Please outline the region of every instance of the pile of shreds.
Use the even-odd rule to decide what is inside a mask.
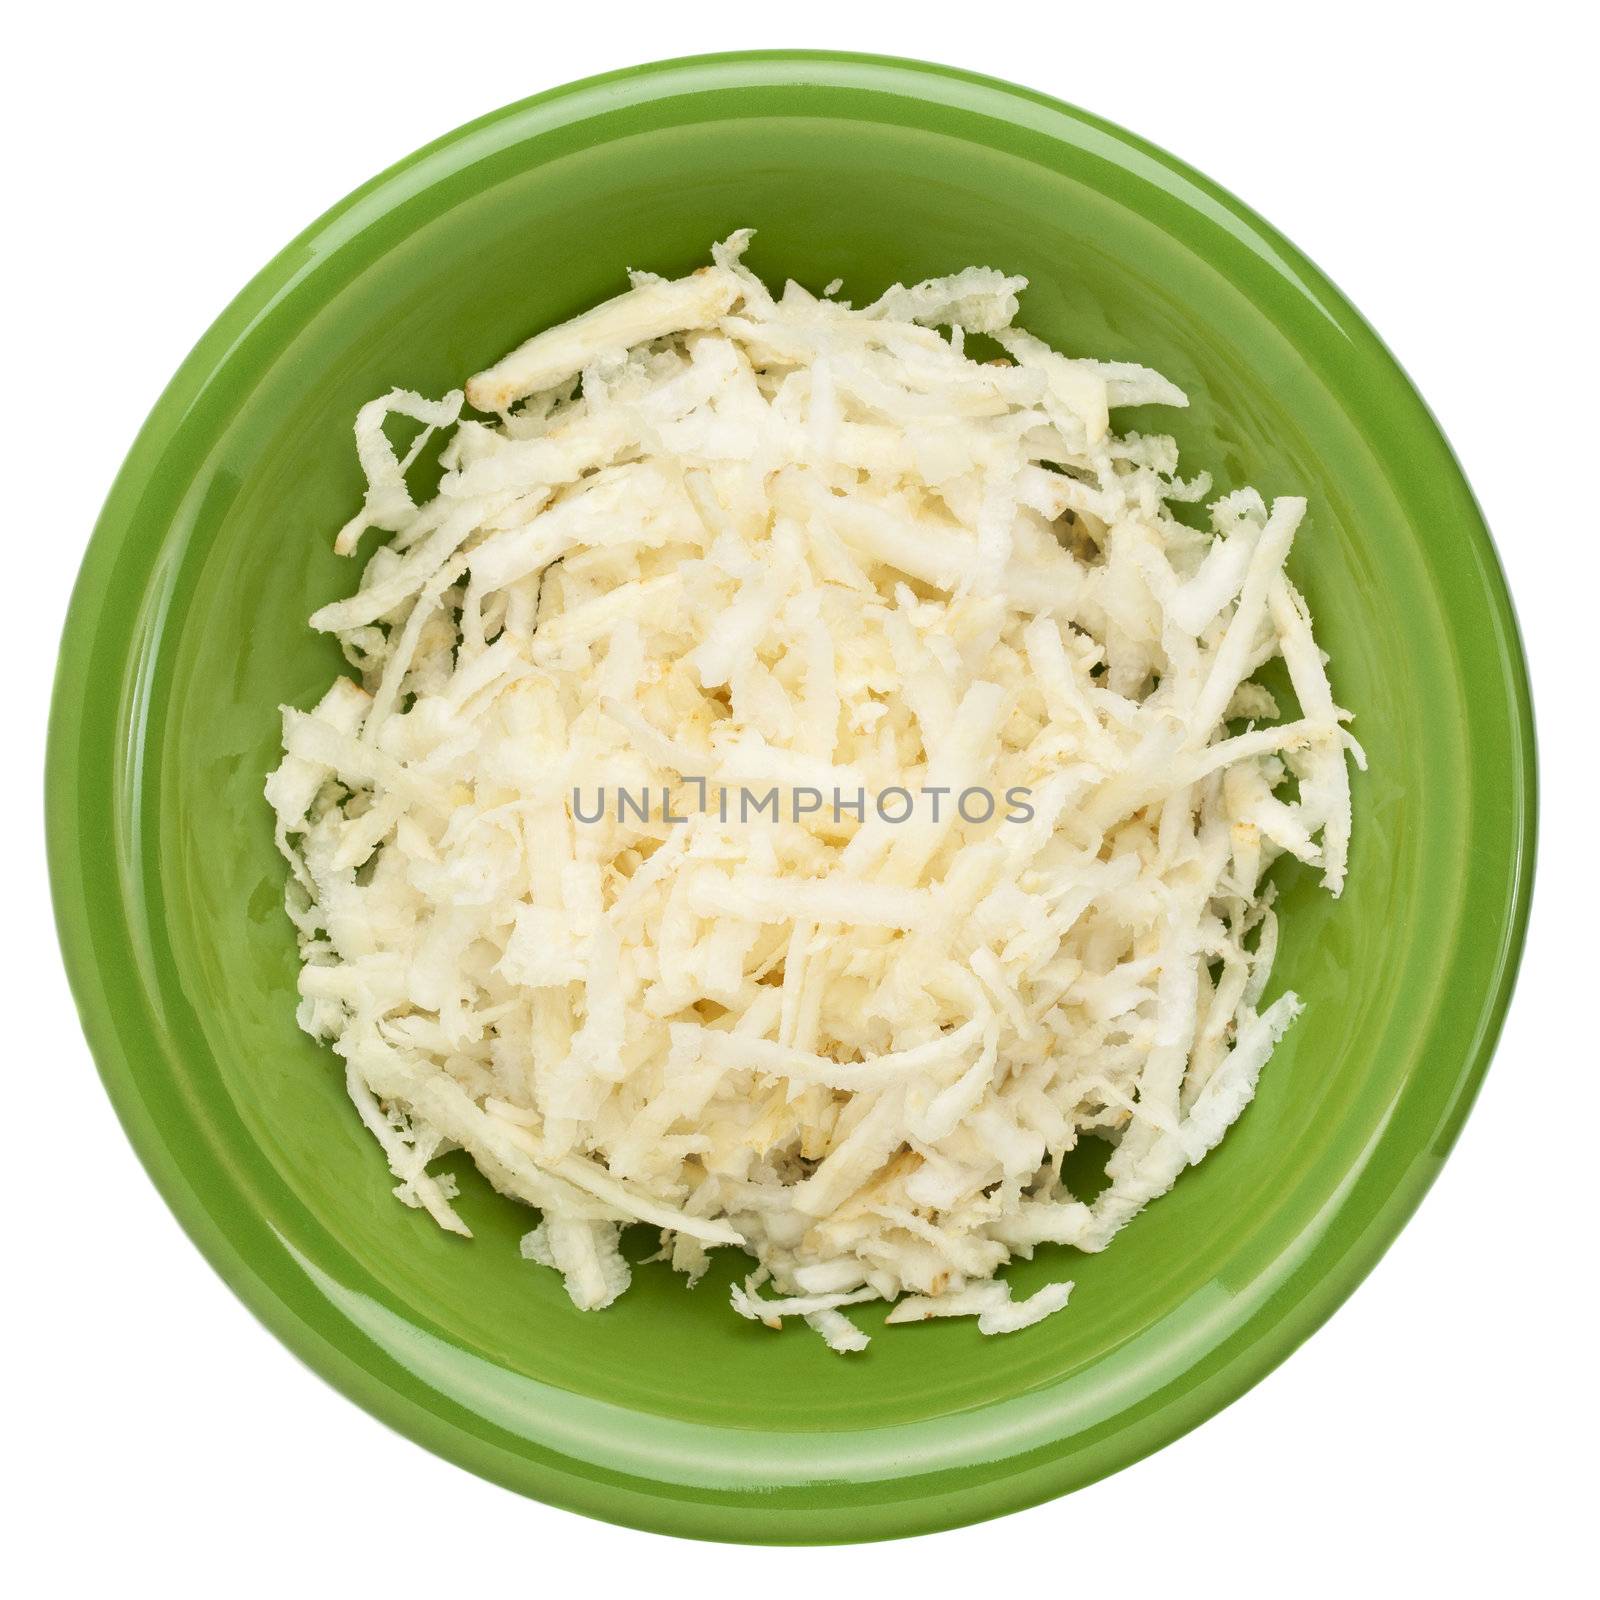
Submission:
[[[496,1188],[543,1212],[522,1253],[559,1270],[578,1307],[605,1307],[629,1285],[620,1226],[659,1228],[664,1258],[694,1281],[720,1244],[757,1258],[733,1309],[774,1326],[792,1314],[844,1351],[868,1342],[841,1308],[894,1300],[889,1322],[974,1314],[985,1333],[1015,1330],[1063,1306],[1070,1282],[1015,1303],[996,1271],[1047,1242],[1094,1251],[1223,1137],[1300,1003],[1289,993],[1262,1008],[1277,935],[1265,867],[1288,851],[1340,891],[1351,825],[1345,735],[1303,601],[1283,571],[1304,502],[1239,490],[1214,501],[1208,533],[1175,519],[1168,503],[1204,499],[1208,479],[1180,480],[1172,439],[1110,430],[1117,405],[1187,403],[1171,383],[1141,367],[1067,358],[1011,326],[1023,280],[975,268],[852,308],[789,285],[777,299],[741,263],[745,234],[682,281],[635,274],[631,291],[528,343],[439,402],[399,390],[361,410],[355,434],[370,490],[336,547],[351,554],[366,528],[388,530],[353,595],[315,614],[354,666],[310,712],[283,709],[285,758],[268,783],[302,950],[300,1025],[339,1052],[359,1115],[386,1152],[402,1200],[465,1235],[435,1158],[461,1147]],[[823,792],[1027,790],[1029,819],[968,823],[950,803],[894,824],[874,810],[719,820],[720,795],[772,787]],[[1087,1204],[1062,1181],[1063,1158],[1088,1134],[1114,1142],[1105,1190]],[[669,790],[674,815],[579,821],[573,799]],[[416,505],[405,472],[436,430],[450,430],[437,497]],[[1301,711],[1287,723],[1253,675],[1281,655]],[[402,459],[384,426],[396,413],[424,427]],[[992,335],[1010,360],[969,360],[963,332]],[[496,420],[462,420],[464,400]]]

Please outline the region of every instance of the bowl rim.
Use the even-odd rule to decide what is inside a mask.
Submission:
[[[313,1370],[376,1417],[467,1470],[553,1504],[647,1530],[700,1538],[783,1543],[843,1542],[933,1531],[1021,1509],[1121,1469],[1177,1438],[1242,1395],[1320,1326],[1365,1277],[1420,1203],[1471,1108],[1502,1028],[1525,941],[1538,828],[1535,735],[1527,667],[1511,597],[1488,530],[1447,442],[1405,373],[1363,318],[1317,268],[1249,207],[1178,159],[1101,118],[1034,90],[949,66],[903,58],[821,50],[755,50],[652,61],[568,83],[490,112],[407,155],[332,206],[263,267],[200,338],[150,412],[115,479],[84,556],[65,621],[50,713],[45,778],[47,860],[58,935],[84,1032],[109,1096],[147,1173],[191,1239],[249,1309]],[[1503,904],[1492,976],[1441,1117],[1416,1146],[1388,1201],[1309,1290],[1264,1320],[1263,1331],[1221,1377],[1167,1403],[1145,1426],[1087,1446],[1070,1435],[1055,1441],[1048,1460],[972,1498],[952,1490],[864,1507],[842,1500],[828,1512],[760,1510],[759,1504],[694,1504],[671,1484],[633,1494],[506,1453],[427,1403],[430,1385],[413,1379],[409,1392],[345,1351],[287,1287],[286,1273],[304,1271],[291,1257],[264,1263],[233,1239],[213,1200],[195,1185],[142,1095],[134,1032],[117,1014],[98,973],[109,952],[136,960],[137,942],[123,885],[89,881],[79,851],[86,720],[94,696],[121,695],[148,664],[116,657],[117,682],[94,681],[87,662],[114,598],[113,567],[139,521],[140,495],[244,342],[280,312],[310,263],[337,250],[410,196],[477,160],[486,148],[616,109],[712,88],[853,86],[927,103],[955,103],[1035,136],[1043,126],[1067,143],[1092,141],[1097,156],[1160,178],[1286,265],[1411,418],[1410,447],[1458,490],[1459,534],[1474,545],[1496,634],[1513,771]]]

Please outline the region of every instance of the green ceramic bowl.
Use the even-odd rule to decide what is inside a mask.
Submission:
[[[866,57],[784,53],[669,62],[580,83],[499,111],[406,159],[317,221],[246,288],[186,360],[139,436],[91,542],[65,629],[48,760],[49,851],[62,943],[92,1050],[136,1149],[192,1238],[255,1313],[329,1382],[418,1442],[486,1477],[553,1503],[653,1530],[750,1541],[839,1541],[905,1534],[989,1517],[1073,1489],[1160,1447],[1234,1399],[1311,1333],[1353,1289],[1416,1206],[1460,1127],[1501,1022],[1524,929],[1534,822],[1534,762],[1525,668],[1503,579],[1472,496],[1427,410],[1375,336],[1319,271],[1238,202],[1172,158],[1096,119],[1036,94],[948,69]],[[775,1335],[726,1311],[731,1253],[695,1292],[655,1266],[606,1314],[578,1314],[553,1276],[517,1258],[528,1215],[465,1176],[466,1243],[395,1203],[381,1158],[346,1103],[335,1061],[293,1026],[295,958],[260,786],[275,757],[279,702],[308,703],[338,666],[304,618],[354,579],[328,545],[359,493],[349,427],[357,404],[394,383],[439,393],[532,332],[617,291],[627,266],[681,273],[737,225],[757,226],[753,266],[818,287],[838,274],[854,296],[980,261],[1030,276],[1023,321],[1067,350],[1154,364],[1194,397],[1176,425],[1186,458],[1231,485],[1308,493],[1314,512],[1292,560],[1366,753],[1349,890],[1338,903],[1288,875],[1278,979],[1308,1001],[1248,1111],[1217,1153],[1096,1257],[1072,1258],[1072,1310],[1020,1334],[988,1341],[962,1323],[891,1330],[861,1358],[839,1359],[802,1329]],[[1049,1252],[1011,1274],[1026,1293],[1069,1265]]]

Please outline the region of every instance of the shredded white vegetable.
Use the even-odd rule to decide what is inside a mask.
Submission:
[[[387,530],[353,594],[314,615],[354,666],[310,711],[283,708],[285,759],[267,783],[302,953],[299,1023],[343,1056],[351,1098],[388,1158],[400,1200],[467,1234],[437,1158],[461,1148],[498,1190],[543,1212],[521,1253],[560,1272],[577,1307],[604,1308],[630,1284],[619,1229],[636,1222],[661,1231],[662,1256],[694,1282],[718,1245],[742,1247],[758,1264],[732,1309],[774,1327],[795,1316],[845,1353],[869,1343],[841,1308],[891,1301],[890,1323],[973,1315],[984,1334],[1021,1329],[1067,1304],[1067,1280],[1015,1302],[997,1271],[1048,1242],[1093,1251],[1220,1141],[1300,1005],[1291,993],[1262,1008],[1277,938],[1268,866],[1287,852],[1341,890],[1351,830],[1348,739],[1304,601],[1283,570],[1306,504],[1239,489],[1214,501],[1202,532],[1169,509],[1207,497],[1209,479],[1180,480],[1173,440],[1112,431],[1118,405],[1188,403],[1156,372],[1062,355],[1011,326],[1025,282],[982,267],[886,294],[863,310],[790,284],[776,298],[743,266],[744,232],[687,279],[654,278],[526,344],[437,403],[400,389],[361,409],[355,435],[370,489],[335,544],[350,555],[368,528]],[[1072,1193],[1062,1163],[1086,1135],[1114,1143],[1101,1193]],[[418,506],[405,476],[435,430],[449,430],[438,495]],[[1300,711],[1287,721],[1255,674],[1281,656]],[[424,429],[401,454],[385,429],[396,415]],[[1007,359],[969,358],[966,335],[992,335]]]

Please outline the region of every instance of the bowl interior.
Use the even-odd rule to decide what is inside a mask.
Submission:
[[[490,119],[374,185],[275,264],[152,425],[109,509],[67,642],[81,718],[61,738],[74,792],[53,798],[55,839],[72,834],[85,933],[63,932],[115,1019],[88,1020],[123,1115],[181,1215],[238,1287],[322,1370],[415,1435],[499,1479],[581,1508],[680,1531],[809,1539],[904,1531],[998,1510],[1099,1474],[1186,1427],[1258,1376],[1333,1306],[1397,1224],[1444,1153],[1504,974],[1526,791],[1514,633],[1472,503],[1414,396],[1357,319],[1283,243],[1190,175],[1064,109],[956,77],[879,64],[767,80],[756,66],[628,94],[599,87]],[[1019,1335],[987,1340],[963,1322],[887,1331],[862,1358],[840,1359],[799,1326],[777,1335],[730,1314],[726,1287],[749,1263],[728,1251],[694,1292],[661,1265],[638,1268],[632,1290],[604,1315],[574,1311],[554,1274],[520,1261],[515,1244],[531,1217],[460,1167],[470,1243],[394,1202],[383,1161],[345,1100],[337,1060],[294,1028],[295,958],[261,784],[276,757],[279,703],[309,705],[341,663],[304,620],[357,576],[329,547],[359,493],[350,426],[357,405],[394,384],[437,394],[532,332],[619,290],[626,267],[681,273],[736,226],[758,229],[749,262],[771,281],[844,279],[847,298],[977,262],[1029,275],[1021,322],[1065,351],[1153,364],[1190,392],[1187,413],[1123,414],[1123,424],[1170,431],[1219,485],[1308,494],[1312,510],[1291,561],[1371,768],[1358,782],[1350,885],[1335,903],[1302,871],[1283,872],[1283,947],[1274,983],[1308,1002],[1243,1118],[1216,1153],[1095,1257],[1049,1248],[1010,1271],[1021,1292],[1066,1273],[1078,1283],[1069,1311]]]

